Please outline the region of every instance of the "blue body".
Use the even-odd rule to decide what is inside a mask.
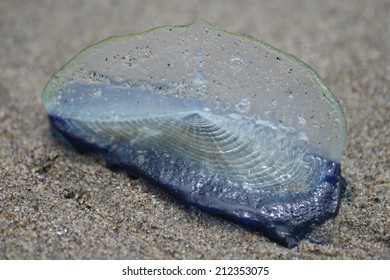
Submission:
[[[284,196],[275,195],[263,196],[246,189],[218,174],[210,173],[202,163],[187,158],[185,154],[161,146],[157,143],[150,143],[147,149],[128,144],[116,145],[114,149],[112,143],[97,143],[85,137],[80,136],[80,132],[69,126],[67,120],[54,116],[49,116],[52,127],[58,137],[80,151],[95,154],[100,154],[105,160],[108,167],[127,171],[131,174],[142,177],[163,188],[174,196],[188,205],[194,206],[213,214],[225,217],[250,227],[261,231],[272,239],[287,247],[294,247],[316,226],[337,215],[341,198],[345,190],[346,184],[340,173],[340,164],[328,161],[328,171],[317,186],[311,187],[306,191]]]

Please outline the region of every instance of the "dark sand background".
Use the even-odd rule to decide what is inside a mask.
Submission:
[[[7,259],[302,259],[390,259],[390,168],[389,163],[390,129],[390,0],[362,1],[211,1],[88,1],[41,1],[1,0],[0,8],[0,259]],[[248,231],[238,225],[183,206],[165,193],[141,180],[131,180],[125,175],[109,171],[95,158],[79,154],[61,145],[51,134],[41,99],[42,89],[52,74],[84,47],[110,36],[129,34],[168,24],[188,24],[202,18],[225,30],[249,34],[296,56],[309,64],[327,81],[344,108],[348,123],[349,137],[342,164],[344,175],[350,183],[351,200],[343,200],[339,216],[317,230],[315,236],[327,242],[323,246],[304,241],[295,249],[283,248],[258,233]]]

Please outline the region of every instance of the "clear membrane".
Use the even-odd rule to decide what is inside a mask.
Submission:
[[[103,153],[108,164],[137,173],[166,189],[190,204],[258,227],[287,246],[295,246],[298,240],[315,225],[336,214],[344,185],[339,171],[346,135],[346,122],[338,101],[318,75],[308,66],[296,58],[248,36],[237,35],[220,30],[203,21],[186,26],[164,27],[133,35],[109,38],[82,51],[51,78],[44,90],[43,99],[53,127],[59,137],[82,151]]]

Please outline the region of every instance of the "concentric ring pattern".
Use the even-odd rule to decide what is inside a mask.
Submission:
[[[311,68],[294,57],[247,36],[240,36],[219,30],[202,21],[188,26],[164,27],[131,36],[110,38],[84,50],[55,74],[45,87],[43,98],[54,132],[63,141],[82,151],[101,154],[110,167],[124,169],[161,186],[186,203],[259,229],[273,239],[291,248],[317,225],[336,215],[345,185],[340,173],[340,163],[345,140],[345,119],[337,100],[320,78]]]

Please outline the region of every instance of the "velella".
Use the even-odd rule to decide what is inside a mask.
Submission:
[[[138,34],[109,38],[83,50],[51,77],[43,92],[43,101],[54,133],[63,142],[81,151],[101,155],[109,167],[123,170],[141,177],[164,189],[186,204],[232,220],[262,232],[272,239],[287,247],[294,247],[315,228],[337,215],[346,184],[341,175],[341,160],[346,138],[346,122],[339,102],[322,79],[304,62],[250,36],[233,34],[214,27],[203,20],[190,25],[160,27]]]

